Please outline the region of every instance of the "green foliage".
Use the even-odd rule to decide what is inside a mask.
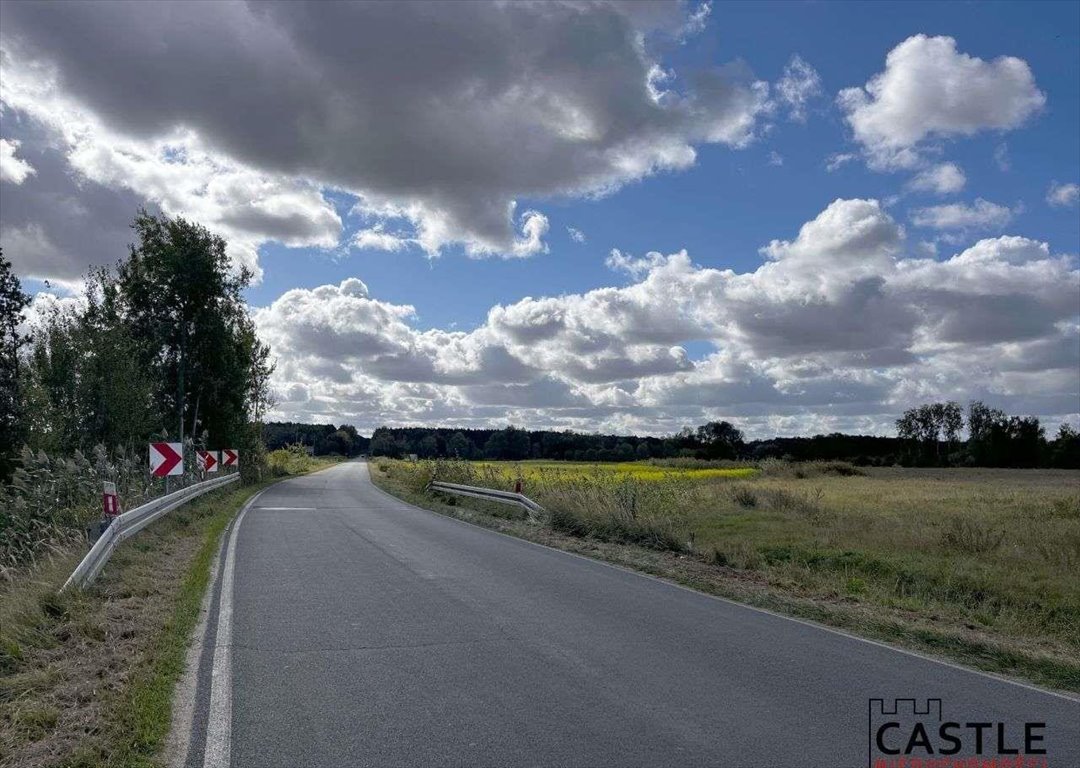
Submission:
[[[333,454],[343,456],[355,455],[355,428],[351,428],[351,432],[347,429],[343,428],[335,431],[326,437],[323,444],[323,453]]]
[[[33,448],[53,453],[68,453],[77,448],[88,452],[97,444],[134,446],[134,440],[161,428],[156,413],[152,381],[138,358],[138,345],[131,328],[123,319],[116,289],[105,269],[91,274],[86,283],[86,303],[81,308],[55,308],[39,322],[23,372],[24,436]]]
[[[372,455],[399,458],[406,453],[407,444],[401,436],[393,434],[387,427],[380,427],[373,432],[370,443],[370,451]]]
[[[450,457],[462,459],[469,459],[474,457],[474,451],[472,443],[465,436],[462,432],[458,431],[453,434],[447,444],[447,450]]]
[[[744,447],[744,437],[743,433],[727,421],[714,422],[699,426],[696,434],[698,442],[704,447],[703,453],[705,458],[716,459],[733,459],[737,457]]]
[[[268,453],[261,435],[261,425],[253,422],[248,424],[240,433],[240,438],[234,447],[240,451],[239,469],[242,482],[246,484],[259,483],[271,474],[267,459]]]
[[[84,525],[100,516],[102,484],[105,480],[115,482],[125,508],[131,508],[163,492],[163,482],[150,479],[144,454],[135,455],[121,448],[111,453],[99,444],[88,456],[77,450],[68,458],[50,457],[43,451],[34,452],[25,447],[10,482],[0,493],[0,575],[5,577],[43,552],[51,551],[81,536]]]
[[[360,435],[354,426],[347,424],[336,427],[332,424],[304,424],[292,422],[269,422],[263,425],[262,433],[264,441],[268,450],[277,450],[295,443],[310,447],[316,456],[334,454],[350,457],[368,452],[371,441],[366,437]]]
[[[317,458],[310,455],[305,447],[299,444],[295,444],[283,449],[274,450],[268,453],[266,461],[269,472],[272,477],[282,477],[307,473],[332,463],[332,461],[322,458]]]
[[[21,436],[21,427],[19,417],[19,351],[28,339],[18,332],[22,312],[31,299],[21,290],[21,285],[13,273],[11,264],[0,251],[0,481],[8,478],[13,467],[12,454]]]
[[[1080,432],[1068,423],[1061,423],[1058,434],[1050,449],[1050,462],[1052,466],[1059,468],[1080,468]]]
[[[511,425],[505,429],[493,433],[486,443],[484,449],[484,453],[487,458],[507,460],[522,460],[530,457],[530,440],[528,432],[517,428]]]
[[[22,399],[25,437],[32,448],[52,453],[91,449],[95,444],[139,446],[152,434],[169,427],[173,434],[198,436],[210,448],[237,447],[251,422],[258,420],[272,403],[268,380],[273,370],[269,348],[258,340],[241,293],[251,278],[247,271],[235,272],[225,252],[225,242],[196,223],[140,212],[133,223],[137,238],[128,258],[119,262],[115,270],[97,268],[86,278],[86,305],[55,310],[39,324],[24,367]],[[260,453],[252,446],[252,460]]]
[[[941,465],[946,461],[950,450],[956,443],[964,424],[961,406],[957,403],[951,401],[944,403],[933,403],[921,405],[906,411],[896,422],[899,437],[907,444],[909,456],[913,463],[924,465]]]
[[[0,567],[8,571],[77,532],[98,512],[102,480],[119,480],[122,502],[129,507],[164,488],[148,481],[145,443],[171,434],[184,436],[187,483],[195,474],[194,449],[240,448],[244,481],[259,481],[266,471],[258,421],[273,404],[268,382],[273,371],[269,348],[258,339],[241,294],[251,277],[247,270],[234,271],[223,240],[196,223],[140,211],[133,225],[137,237],[129,255],[113,269],[97,268],[87,276],[84,302],[59,307],[38,320],[26,351],[18,353],[25,340],[15,334],[25,301],[7,262],[0,257],[0,325],[4,330],[0,380],[0,475],[10,472],[10,464],[20,464],[0,496]],[[12,461],[15,436],[29,447]]]
[[[1031,467],[1040,465],[1045,441],[1044,430],[1036,417],[1010,417],[1001,410],[988,407],[978,400],[970,403],[968,424],[969,432],[969,455],[972,463],[981,466],[1008,466]]]
[[[128,321],[139,344],[139,363],[151,373],[164,424],[176,425],[180,434],[207,431],[214,441],[236,436],[248,420],[248,398],[253,386],[253,366],[263,359],[241,294],[252,278],[247,268],[235,272],[227,255],[225,241],[194,222],[139,212],[133,225],[137,239],[128,259],[118,266],[117,288]]]
[[[719,470],[658,471],[649,465],[582,466],[569,464],[565,469],[554,463],[509,465],[455,460],[439,460],[412,464],[395,464],[413,492],[420,492],[431,479],[510,491],[520,483],[528,496],[539,503],[546,511],[546,521],[553,529],[576,536],[589,536],[608,541],[636,544],[657,550],[686,551],[691,537],[688,529],[667,512],[684,504],[693,474],[713,473]]]
[[[1080,437],[1071,426],[1050,444],[1044,439],[1037,419],[1002,416],[1004,441],[996,464],[992,462],[993,453],[981,449],[977,432],[975,441],[962,442],[963,413],[958,403],[932,403],[910,410],[897,422],[901,437],[831,434],[808,437],[781,437],[745,442],[740,431],[727,422],[711,422],[695,429],[688,426],[667,437],[591,434],[569,431],[510,429],[451,429],[424,427],[378,427],[371,438],[370,453],[374,456],[402,457],[412,453],[421,458],[439,457],[515,461],[530,459],[597,463],[649,460],[665,466],[729,466],[719,462],[739,462],[730,466],[762,465],[769,460],[781,460],[787,468],[796,463],[820,463],[802,471],[805,476],[854,472],[854,467],[906,464],[937,466],[955,465],[1046,466],[1080,468]],[[279,425],[289,429],[277,431],[278,447],[296,439],[314,447],[318,455],[320,440],[305,436],[304,428],[334,432],[334,426]]]
[[[727,422],[712,422],[695,429],[687,427],[667,437],[624,435],[589,434],[574,431],[466,429],[422,427],[378,427],[372,436],[369,451],[371,455],[397,457],[415,453],[418,457],[485,458],[496,460],[538,459],[583,462],[623,462],[635,460],[709,462],[736,460],[746,464],[772,458],[799,461],[842,460],[861,465],[893,465],[902,448],[899,438],[837,434],[782,438],[744,442],[741,432]],[[320,453],[319,440],[311,438],[304,430],[318,429],[333,432],[333,425],[276,425],[268,433],[268,441],[277,439],[276,448],[295,440],[314,446],[316,454]]]

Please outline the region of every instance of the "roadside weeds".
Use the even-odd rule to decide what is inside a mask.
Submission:
[[[0,766],[70,766],[154,766],[170,727],[172,690],[184,667],[190,637],[197,620],[222,531],[245,501],[268,483],[214,492],[172,512],[119,548],[96,584],[86,592],[74,590],[59,595],[56,590],[85,552],[82,547],[59,554],[24,580],[4,588],[0,638]]]
[[[698,591],[833,627],[860,636],[985,671],[1028,681],[1049,688],[1080,693],[1080,659],[1068,648],[1053,642],[1032,642],[1030,638],[1010,638],[973,624],[957,622],[939,614],[871,603],[849,594],[823,594],[798,583],[755,570],[736,568],[701,553],[666,551],[569,533],[527,522],[510,507],[471,498],[448,497],[441,499],[410,486],[370,463],[371,477],[379,488],[417,506],[544,545],[593,558],[669,580]]]

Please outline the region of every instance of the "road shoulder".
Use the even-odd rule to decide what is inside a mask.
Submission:
[[[154,765],[169,733],[172,689],[182,670],[192,628],[196,623],[221,532],[257,487],[237,487],[213,492],[167,515],[118,548],[97,582],[88,591],[55,592],[68,561],[62,558],[26,585],[26,609],[39,612],[31,636],[25,637],[19,651],[21,658],[4,678],[1,725],[6,765]]]
[[[369,463],[370,476],[377,489],[411,505],[490,530],[671,582],[677,585],[784,617],[803,621],[865,641],[1027,687],[1056,693],[1072,700],[1080,700],[1080,661],[1054,653],[1005,645],[1000,640],[973,627],[943,627],[900,609],[883,614],[846,597],[825,598],[779,587],[758,574],[710,563],[695,555],[652,550],[643,547],[572,536],[524,520],[510,507],[465,497],[441,499],[405,486]]]

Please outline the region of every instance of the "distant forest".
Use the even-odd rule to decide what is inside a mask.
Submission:
[[[975,401],[970,404],[966,415],[957,403],[930,403],[907,411],[897,421],[898,437],[886,437],[835,433],[810,437],[783,437],[746,441],[742,432],[726,421],[713,422],[663,437],[591,434],[568,431],[526,430],[512,426],[502,429],[466,429],[419,427],[378,427],[370,438],[361,436],[352,425],[315,425],[273,421],[264,426],[264,441],[270,451],[293,443],[309,446],[314,454],[438,457],[505,460],[545,459],[601,462],[672,458],[723,459],[755,461],[770,458],[794,461],[841,460],[860,465],[1040,467],[1080,468],[1080,433],[1065,423],[1054,439],[1048,439],[1037,417],[1014,417]],[[970,436],[964,441],[958,437],[966,426]]]

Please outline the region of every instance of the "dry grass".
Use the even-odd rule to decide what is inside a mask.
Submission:
[[[92,590],[56,592],[85,551],[82,546],[58,554],[3,586],[0,595],[0,767],[152,765],[169,725],[171,693],[198,610],[219,534],[239,506],[256,488],[247,487],[209,494],[163,518],[118,549]]]
[[[1080,691],[1080,473],[1066,470],[856,469],[837,463],[793,466],[772,461],[747,478],[684,475],[645,480],[609,470],[590,473],[577,468],[564,475],[548,470],[526,474],[526,492],[549,511],[546,530],[565,539],[632,547],[642,558],[645,547],[675,556],[707,568],[692,579],[726,595],[732,579],[755,584],[770,602],[801,615],[815,615],[828,605],[824,619],[872,635],[946,653],[976,665],[1021,675],[1055,686]],[[439,503],[421,493],[436,466],[379,460],[375,480],[416,500]],[[470,471],[479,486],[515,473],[513,464],[496,470],[479,464]],[[470,498],[453,502],[459,515],[462,506],[479,509]],[[520,534],[528,530],[524,523],[512,522]],[[828,617],[839,610],[846,618]]]
[[[57,592],[86,551],[85,543],[52,548],[52,555],[20,570],[7,572],[7,581],[0,581],[0,768],[157,766],[170,723],[173,687],[182,672],[191,634],[197,621],[221,533],[244,502],[268,482],[213,491],[170,513],[118,548],[91,590]],[[306,457],[286,462],[277,469],[295,475],[323,468],[338,460]]]

